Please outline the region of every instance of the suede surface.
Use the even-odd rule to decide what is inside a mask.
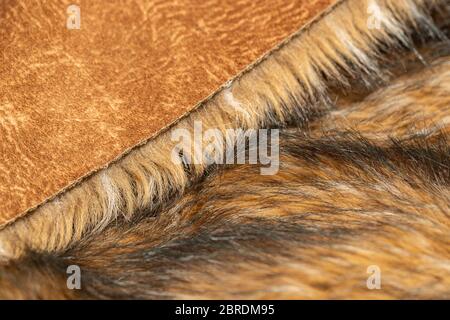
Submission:
[[[218,0],[80,1],[76,3],[80,9],[80,29],[67,29],[66,22],[68,18],[67,7],[74,2],[57,0],[28,1],[1,1],[0,9],[0,144],[0,226],[4,225],[90,173],[106,165],[128,149],[152,136],[190,110],[200,101],[207,97],[229,79],[329,6],[335,0]]]

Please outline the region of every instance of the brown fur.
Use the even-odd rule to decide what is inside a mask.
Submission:
[[[436,45],[430,54],[424,53],[428,66],[417,64],[406,74],[390,80],[388,84],[360,98],[348,96],[338,100],[335,107],[319,116],[313,113],[308,122],[282,130],[280,170],[276,176],[261,176],[257,166],[243,165],[211,168],[187,188],[186,192],[173,193],[167,202],[149,210],[135,212],[132,222],[120,218],[100,233],[87,236],[61,254],[29,253],[20,260],[7,263],[0,270],[0,298],[319,298],[450,298],[450,145],[448,140],[450,109],[450,59],[446,43]],[[78,264],[82,271],[82,290],[68,290],[66,286],[66,266]],[[366,288],[367,268],[372,264],[381,268],[382,289],[370,290]]]
[[[364,94],[389,80],[385,66],[398,58],[393,55],[415,50],[415,46],[425,41],[445,39],[445,29],[450,9],[447,0],[376,0],[383,13],[383,23],[380,28],[368,28],[368,6],[375,0],[343,0],[315,20],[294,34],[215,93],[171,128],[192,128],[195,120],[202,120],[204,130],[211,128],[219,129],[224,135],[227,128],[261,128],[286,125],[289,121],[295,125],[302,125],[331,107],[338,96],[340,105],[345,105],[341,92],[344,88],[353,95],[356,87],[363,87]],[[180,193],[211,169],[202,164],[186,168],[171,161],[170,156],[176,142],[170,140],[170,131],[166,131],[154,138],[126,152],[106,167],[86,177],[78,184],[65,189],[37,208],[32,208],[20,219],[0,228],[0,258],[18,259],[29,250],[44,253],[60,253],[75,245],[82,239],[100,232],[119,217],[131,221],[137,212],[154,210],[167,202],[171,194]],[[234,98],[247,113],[238,112],[230,101],[229,94]],[[187,154],[196,152],[185,147],[183,152]]]

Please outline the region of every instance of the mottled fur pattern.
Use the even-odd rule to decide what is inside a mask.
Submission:
[[[393,60],[396,53],[400,54],[409,51],[416,52],[415,44],[431,40],[442,40],[446,38],[442,24],[448,21],[449,4],[447,0],[343,0],[266,55],[206,100],[173,127],[191,129],[195,120],[202,120],[204,130],[211,128],[219,129],[224,135],[227,128],[260,128],[283,126],[289,123],[303,125],[333,106],[338,97],[343,98],[342,91],[354,91],[355,86],[361,86],[368,90],[387,82],[389,78],[384,66]],[[131,221],[138,212],[154,210],[165,203],[172,194],[180,193],[211,169],[204,165],[197,165],[186,168],[171,161],[170,156],[175,143],[170,138],[170,131],[166,131],[123,154],[119,159],[62,192],[37,208],[31,208],[25,217],[11,223],[0,231],[0,258],[17,259],[29,250],[45,253],[63,252],[76,244],[85,237],[97,234],[118,218]],[[368,6],[375,3],[380,7],[381,28],[369,28],[367,24],[369,19]],[[187,154],[194,152],[185,148],[182,153]]]
[[[421,52],[426,64],[418,63],[408,67],[408,73],[393,77],[384,85],[370,93],[344,96],[331,109],[310,116],[308,121],[292,124],[281,130],[280,172],[272,176],[263,176],[256,165],[212,166],[183,192],[173,192],[167,201],[151,209],[135,212],[130,222],[121,217],[101,232],[86,236],[68,249],[58,254],[27,253],[19,260],[4,265],[0,270],[0,298],[225,298],[229,299],[296,298],[450,298],[450,146],[448,138],[450,123],[450,59],[447,42],[431,45]],[[69,290],[66,286],[66,267],[72,264],[80,265],[82,272],[82,290]],[[366,285],[367,267],[377,265],[381,272],[381,289],[369,290]],[[408,65],[406,56],[402,61],[403,66]]]

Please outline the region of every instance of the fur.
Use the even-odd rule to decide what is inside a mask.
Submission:
[[[182,119],[173,128],[192,128],[194,121],[201,120],[205,130],[211,128],[220,129],[225,136],[225,130],[230,127],[255,128],[282,126],[293,121],[301,126],[333,106],[335,99],[358,82],[368,89],[387,81],[388,77],[381,65],[386,64],[395,52],[415,51],[414,42],[429,39],[445,39],[445,35],[439,28],[439,22],[448,20],[449,3],[444,0],[380,0],[376,1],[346,0],[340,2],[252,65],[209,98],[205,102]],[[62,252],[74,245],[85,236],[98,233],[119,217],[130,221],[136,213],[155,209],[162,205],[175,194],[179,194],[210,170],[204,165],[190,166],[188,171],[182,164],[174,164],[169,158],[174,145],[167,130],[153,139],[124,153],[121,158],[48,201],[0,231],[0,251],[4,259],[18,258],[30,250],[38,252]],[[380,29],[371,29],[367,27],[369,5],[375,3],[382,11],[382,24]],[[193,152],[185,148],[184,153]]]
[[[427,66],[419,65],[361,99],[346,98],[334,108],[300,126],[284,128],[281,133],[280,168],[278,175],[262,176],[257,165],[212,166],[184,191],[174,194],[159,206],[134,213],[129,221],[120,215],[102,231],[87,235],[70,248],[58,253],[29,252],[20,259],[0,266],[0,298],[62,298],[243,299],[318,298],[322,299],[375,298],[401,299],[450,298],[450,205],[450,145],[448,141],[450,105],[450,52],[447,44],[438,43],[421,53]],[[69,290],[66,286],[66,267],[73,264],[80,265],[82,272],[82,290]],[[381,272],[381,290],[370,290],[366,287],[367,267],[377,265]],[[104,185],[113,183],[105,179]]]

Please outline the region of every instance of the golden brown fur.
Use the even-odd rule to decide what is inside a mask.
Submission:
[[[428,44],[422,53],[427,65],[417,62],[390,79],[383,85],[369,94],[353,91],[337,100],[336,105],[320,114],[312,113],[303,122],[295,121],[281,132],[280,172],[272,176],[262,176],[255,165],[214,166],[195,178],[185,192],[172,192],[166,202],[150,209],[135,212],[131,221],[120,218],[101,232],[86,236],[67,250],[57,254],[28,253],[20,260],[6,264],[0,270],[0,297],[7,298],[230,298],[450,298],[450,145],[448,140],[450,109],[450,58],[446,42],[438,44]],[[66,266],[78,264],[82,271],[82,290],[68,290],[66,286]],[[377,264],[381,271],[381,290],[370,290],[366,287],[367,267]]]
[[[415,51],[415,45],[425,41],[445,39],[445,24],[448,20],[448,0],[376,0],[383,13],[383,22],[380,29],[368,29],[368,6],[373,0],[344,0],[310,24],[285,41],[208,99],[206,103],[177,123],[176,127],[191,128],[195,120],[202,120],[204,129],[216,128],[224,132],[228,127],[258,128],[272,126],[282,126],[290,122],[302,125],[332,106],[336,98],[335,91],[341,99],[344,88],[352,93],[355,86],[362,84],[367,92],[390,80],[384,66],[393,59],[393,54]],[[98,233],[119,217],[130,221],[137,212],[153,210],[166,202],[172,193],[181,193],[210,169],[204,165],[191,166],[187,172],[184,167],[171,162],[170,157],[174,144],[167,132],[123,155],[120,159],[87,178],[69,190],[63,192],[24,217],[0,230],[0,257],[15,259],[20,257],[29,250],[45,253],[59,253],[76,244],[83,238]],[[229,93],[247,113],[238,112],[230,102]],[[193,150],[182,150],[188,154]]]

